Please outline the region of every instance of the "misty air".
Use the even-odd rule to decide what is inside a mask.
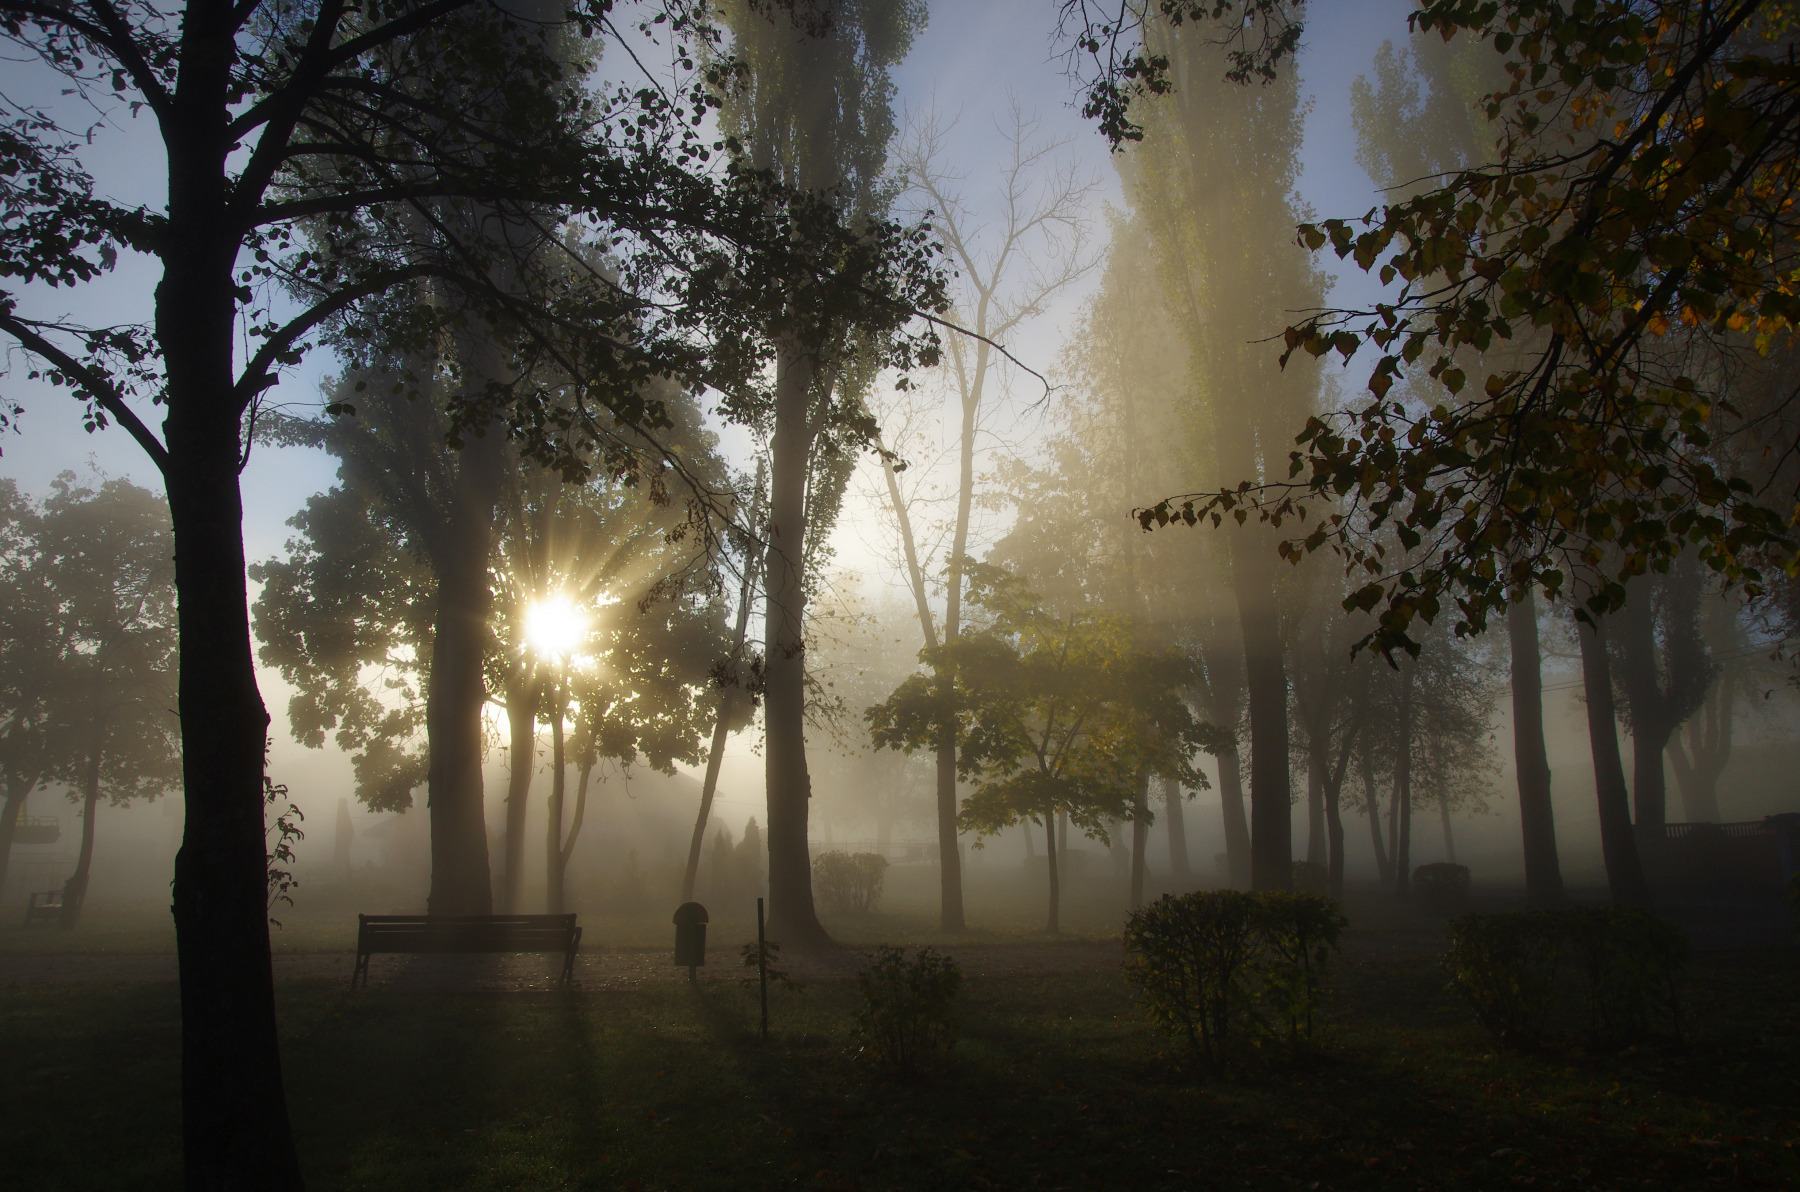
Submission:
[[[37,1190],[726,1190],[1676,1189],[1800,1187],[1800,346],[1800,13],[1770,0],[755,0],[0,0],[0,1168],[0,1187]]]

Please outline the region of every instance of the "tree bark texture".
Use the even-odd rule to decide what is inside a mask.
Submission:
[[[1640,905],[1647,902],[1647,887],[1633,831],[1627,790],[1618,743],[1612,681],[1603,630],[1595,625],[1578,621],[1576,628],[1583,666],[1583,682],[1596,786],[1603,853],[1612,898],[1615,903]]]
[[[426,711],[429,756],[428,801],[432,870],[427,912],[437,915],[492,914],[493,904],[481,774],[482,713],[486,700],[485,663],[491,636],[492,594],[489,572],[494,514],[504,463],[505,440],[497,426],[463,447],[449,532],[436,545],[433,561],[437,587],[437,607]]]
[[[547,811],[546,836],[546,891],[545,914],[564,914],[564,853],[562,833],[566,786],[565,740],[563,719],[566,697],[566,669],[552,697],[551,716],[552,746],[552,779]]]
[[[693,900],[704,839],[716,790],[735,699],[735,690],[727,685],[719,691],[714,730],[710,745],[700,801],[683,880],[681,900],[684,904]],[[755,586],[754,574],[763,562],[758,547],[752,546],[746,550],[743,566],[730,660],[734,666],[742,658]],[[763,528],[762,509],[766,477],[760,462],[750,512],[750,525],[753,532],[761,532]]]
[[[1672,734],[1668,748],[1669,759],[1676,774],[1687,822],[1722,823],[1716,789],[1732,751],[1735,686],[1728,675],[1717,682],[1699,713],[1690,719],[1684,731]]]
[[[535,757],[537,700],[535,667],[524,661],[519,672],[511,677],[506,696],[509,731],[509,762],[508,787],[505,804],[505,833],[501,896],[498,906],[502,913],[523,914],[523,875],[529,800]]]
[[[1555,833],[1551,779],[1543,722],[1541,655],[1534,592],[1528,588],[1521,600],[1509,607],[1507,621],[1511,651],[1510,668],[1515,760],[1521,820],[1527,900],[1534,907],[1559,906],[1565,897]]]
[[[1390,885],[1393,879],[1389,850],[1384,843],[1382,818],[1380,813],[1379,796],[1373,769],[1366,766],[1363,770],[1365,802],[1371,834],[1372,848],[1376,862],[1379,880],[1382,885]]]
[[[1172,778],[1164,778],[1162,784],[1172,880],[1179,885],[1191,881],[1192,873],[1185,823],[1185,813],[1183,793],[1177,780]]]
[[[1243,643],[1250,726],[1250,885],[1253,890],[1289,889],[1292,881],[1291,792],[1288,717],[1288,688],[1274,579],[1276,557],[1265,536],[1239,531],[1231,535],[1233,580]]]
[[[233,8],[222,0],[192,0],[182,17],[181,77],[164,130],[168,151],[168,207],[164,272],[155,294],[155,324],[165,372],[164,476],[174,537],[180,656],[179,697],[186,817],[171,890],[181,988],[184,1179],[189,1189],[285,1192],[302,1186],[282,1085],[269,946],[263,779],[269,717],[256,684],[248,607],[239,484],[241,409],[234,385],[236,220],[229,214],[226,175]]]
[[[100,790],[100,770],[104,741],[96,741],[86,762],[82,786],[82,831],[76,866],[64,885],[60,925],[63,930],[73,929],[79,922],[89,884],[95,841],[95,822]]]
[[[1329,740],[1317,741],[1308,738],[1307,815],[1308,828],[1306,861],[1323,867],[1328,864],[1329,851],[1325,830],[1325,798],[1324,791],[1329,760]]]
[[[1250,885],[1250,831],[1244,804],[1240,754],[1234,748],[1217,755],[1223,826],[1230,885],[1236,889],[1248,889]]]
[[[822,948],[830,940],[817,918],[812,892],[808,829],[810,786],[804,734],[804,645],[805,595],[803,569],[806,529],[805,487],[813,433],[809,421],[815,363],[805,351],[791,343],[785,345],[777,365],[775,429],[771,444],[771,514],[766,575],[765,767],[768,807],[769,895],[768,933],[790,950]]]
[[[29,792],[37,786],[35,779],[29,783],[9,784],[4,801],[0,806],[0,890],[4,890],[10,859],[10,855],[16,836],[17,827],[22,817]]]

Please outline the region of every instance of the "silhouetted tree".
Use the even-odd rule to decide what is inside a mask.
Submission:
[[[805,741],[806,689],[804,652],[809,579],[815,577],[818,548],[836,514],[855,452],[875,435],[863,395],[884,355],[889,328],[854,311],[798,301],[767,319],[762,328],[775,346],[773,398],[753,415],[773,427],[770,439],[770,520],[766,555],[764,712],[769,861],[769,932],[791,948],[815,947],[828,941],[813,908],[807,826],[810,794]],[[723,9],[747,73],[724,93],[723,126],[740,138],[746,161],[794,188],[822,197],[854,225],[885,215],[894,194],[884,171],[894,124],[889,70],[903,58],[927,16],[921,0],[821,0],[807,9],[818,21],[815,37],[757,4],[739,0]]]
[[[158,496],[120,479],[90,486],[63,472],[40,502],[22,499],[12,481],[0,482],[0,599],[8,606],[0,618],[0,655],[8,669],[0,691],[6,730],[0,741],[8,776],[7,829],[16,823],[24,795],[41,783],[59,783],[80,806],[82,828],[75,868],[64,884],[62,926],[78,923],[90,881],[100,800],[118,806],[168,793],[180,787],[180,754],[174,705],[177,661],[172,549],[167,506]]]
[[[477,325],[492,350],[481,386],[449,395],[455,425],[473,432],[499,422],[557,463],[616,424],[654,424],[639,383],[657,373],[754,389],[765,352],[749,331],[781,306],[910,310],[902,279],[921,252],[899,229],[860,226],[852,238],[828,205],[796,199],[765,176],[712,168],[706,81],[589,91],[554,41],[605,30],[612,5],[536,6],[453,0],[430,5],[193,1],[178,9],[83,0],[64,6],[0,3],[0,35],[14,53],[8,80],[32,78],[33,94],[67,92],[125,120],[141,112],[166,154],[168,201],[159,208],[113,202],[95,191],[88,138],[15,94],[6,131],[8,234],[0,239],[0,327],[40,376],[75,393],[93,425],[120,424],[162,474],[170,501],[182,643],[180,699],[187,820],[172,891],[183,992],[184,1148],[189,1186],[295,1189],[301,1182],[282,1092],[267,933],[263,781],[268,716],[255,682],[241,528],[246,432],[279,374],[332,325],[343,342],[424,344]],[[61,311],[107,280],[120,251],[145,255],[162,269],[149,326],[91,326],[43,312],[44,295]],[[612,275],[575,270],[547,289],[502,284],[537,260],[560,262],[567,212],[586,214],[620,266]],[[581,387],[574,420],[538,418],[534,392],[510,388],[514,357],[558,355]],[[533,232],[525,242],[459,239],[459,222],[432,217],[461,203],[499,211]],[[442,299],[411,321],[357,321],[358,305],[428,281]],[[672,0],[646,5],[692,61],[700,11]],[[139,400],[163,406],[160,435]]]

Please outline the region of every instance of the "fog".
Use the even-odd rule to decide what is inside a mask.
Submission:
[[[1292,245],[1294,221],[1366,210],[1429,130],[1432,75],[1413,65],[1415,133],[1358,122],[1358,102],[1382,101],[1377,55],[1409,48],[1405,2],[1319,6],[1292,74],[1249,89],[1207,78],[1215,51],[1170,43],[1193,60],[1186,94],[1145,108],[1147,137],[1114,155],[1074,109],[1051,6],[935,6],[889,63],[883,201],[898,219],[932,218],[951,241],[950,323],[995,331],[988,343],[949,332],[946,359],[897,391],[892,369],[857,383],[897,471],[889,478],[869,442],[843,441],[827,485],[838,491],[806,560],[810,851],[883,852],[892,864],[886,914],[935,919],[939,838],[930,754],[874,747],[864,714],[919,670],[921,596],[940,623],[958,526],[959,456],[972,384],[964,554],[1007,566],[1058,615],[1109,611],[1136,620],[1140,644],[1228,654],[1238,649],[1228,574],[1262,547],[1205,526],[1139,531],[1131,511],[1271,469],[1304,414],[1339,402],[1360,383],[1367,356],[1275,369],[1270,342],[1295,312],[1325,302],[1353,305],[1381,292],[1364,273]],[[378,796],[343,738],[289,723],[294,669],[270,664],[266,641],[257,680],[272,714],[268,771],[304,817],[291,914],[425,910],[433,863],[424,784]],[[629,743],[594,762],[585,822],[570,854],[565,905],[582,913],[661,914],[677,897],[704,774],[712,692],[695,682],[674,744]],[[1473,643],[1442,640],[1480,712],[1448,790],[1455,856],[1483,892],[1514,893],[1524,881],[1503,626]],[[1792,677],[1773,654],[1783,629],[1753,610],[1735,614],[1734,640],[1705,643],[1741,690],[1729,756],[1716,781],[1719,818],[1732,823],[1797,809],[1791,773],[1800,751]],[[1581,674],[1565,602],[1541,602],[1545,730],[1562,875],[1570,886],[1599,898],[1606,884]],[[182,826],[179,793],[102,794],[88,890],[94,913],[150,922],[160,915]],[[0,465],[26,499],[43,498],[58,473],[155,481],[119,429],[84,433],[75,404],[36,381],[17,380],[25,405]],[[1194,751],[1178,850],[1166,808],[1147,802],[1143,894],[1231,882],[1224,799],[1243,797],[1212,752]],[[246,552],[253,565],[292,559],[291,519],[338,480],[328,440],[289,434],[258,443],[244,476]],[[961,834],[969,923],[1018,928],[1036,917],[1044,863],[1028,822]],[[698,887],[741,903],[764,879],[738,886],[709,873],[714,842],[771,819],[761,710],[723,743]],[[15,844],[0,907],[66,881],[80,845],[79,792],[51,781],[22,806],[34,829]],[[1336,563],[1325,553],[1266,583],[1281,603],[1290,672],[1304,669],[1297,642],[1318,631],[1342,659],[1361,632],[1335,606]],[[1098,930],[1130,904],[1131,825],[1115,819],[1107,843],[1078,831],[1067,841],[1069,876]],[[491,684],[479,744],[487,851],[498,891],[509,831],[503,799],[518,765],[500,692]],[[549,723],[536,723],[517,910],[538,909],[545,899],[544,820],[552,746]],[[692,413],[720,468],[747,479],[770,441],[702,391]],[[96,139],[95,175],[127,198],[161,168],[117,123]],[[281,376],[274,408],[313,419],[343,374],[323,350]],[[1291,768],[1293,857],[1320,856],[1297,706]],[[403,699],[367,656],[351,681],[390,710],[422,697],[429,634],[400,649],[418,670]],[[1345,803],[1344,881],[1372,887],[1379,875],[1365,816]],[[1417,796],[1412,863],[1451,860],[1431,796]],[[725,548],[718,587],[694,590],[728,617],[741,558]],[[98,315],[126,317],[151,283],[128,275]],[[1248,744],[1248,722],[1229,723],[1190,690],[1195,718]],[[756,596],[747,637],[759,653],[770,621]],[[725,110],[749,136],[780,115]],[[642,65],[612,55],[598,78],[627,78]],[[915,557],[909,564],[894,498],[905,504]],[[417,727],[393,740],[422,757]],[[1365,652],[1354,665],[1392,671]]]

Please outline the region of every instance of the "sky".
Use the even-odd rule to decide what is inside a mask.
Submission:
[[[1103,228],[1104,206],[1121,202],[1105,139],[1080,117],[1055,37],[1058,0],[1022,3],[932,3],[927,27],[894,75],[902,124],[932,115],[955,124],[946,144],[977,222],[991,210],[992,164],[1006,152],[1005,115],[1012,103],[1039,121],[1039,138],[1062,143],[1056,155],[1095,182],[1089,219]],[[1408,0],[1334,0],[1313,5],[1299,68],[1310,102],[1300,188],[1303,202],[1319,214],[1360,215],[1378,200],[1372,182],[1356,163],[1348,100],[1350,84],[1368,68],[1382,40],[1404,38]],[[134,443],[116,428],[92,434],[83,431],[80,406],[67,396],[25,378],[25,360],[14,352],[0,381],[0,392],[26,406],[15,432],[0,436],[0,477],[13,477],[27,492],[42,492],[58,472],[91,470],[156,487],[157,476]],[[251,562],[284,552],[288,522],[309,496],[332,484],[335,464],[320,451],[257,447],[242,478],[246,553]],[[894,532],[879,506],[879,474],[866,467],[854,482],[835,541],[838,565],[877,600],[896,578],[889,560]],[[147,118],[102,124],[95,131],[91,161],[102,190],[128,201],[160,206],[161,164]],[[285,689],[275,673],[263,673],[264,692],[275,719],[274,764],[294,776],[295,792],[322,800],[348,791],[350,772],[344,757],[301,750],[284,731]],[[1098,272],[1065,292],[1046,315],[1022,327],[1005,346],[1037,373],[1053,374],[1060,346]],[[83,316],[92,322],[144,319],[157,277],[144,261],[128,261],[102,286],[83,291]],[[1006,371],[1011,404],[1002,404],[997,439],[1026,452],[1054,410],[1040,383],[1018,370]],[[747,737],[739,736],[731,751],[720,799],[744,817],[760,802],[760,764]],[[326,353],[317,353],[282,379],[274,400],[298,406],[317,406],[320,381],[333,367]],[[724,427],[727,450],[744,455],[748,436]],[[1353,299],[1365,283],[1353,276],[1336,293],[1340,301]],[[66,304],[67,296],[27,295]]]

